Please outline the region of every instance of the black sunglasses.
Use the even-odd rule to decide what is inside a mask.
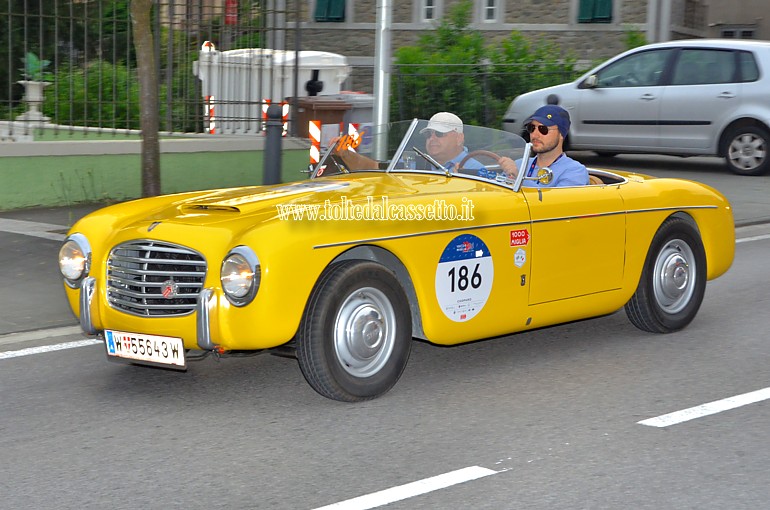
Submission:
[[[433,130],[426,130],[424,133],[426,139],[430,139],[429,138],[434,135],[438,138],[442,138],[448,134],[450,132],[441,132]]]
[[[537,129],[541,135],[546,135],[550,132],[550,127],[543,125],[538,125],[528,124],[526,128],[528,132],[528,133],[532,133]]]

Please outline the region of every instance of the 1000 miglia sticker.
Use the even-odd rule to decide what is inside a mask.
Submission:
[[[450,319],[457,322],[463,322],[469,320],[479,313],[487,302],[491,291],[494,273],[493,261],[489,249],[481,239],[471,234],[464,234],[454,238],[445,248],[440,258],[436,272],[435,286],[437,299],[444,314]]]

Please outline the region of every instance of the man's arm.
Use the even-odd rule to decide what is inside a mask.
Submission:
[[[518,166],[515,161],[508,157],[502,156],[499,161],[500,168],[511,178],[516,178],[518,174]]]
[[[369,158],[358,153],[347,149],[343,149],[334,153],[335,156],[339,157],[349,170],[374,170],[378,169],[378,161]]]

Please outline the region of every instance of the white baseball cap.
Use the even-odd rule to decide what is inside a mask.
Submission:
[[[440,112],[435,114],[431,117],[427,126],[419,131],[421,134],[428,130],[432,130],[443,133],[454,131],[461,133],[463,132],[463,124],[461,119],[455,114],[448,112]]]

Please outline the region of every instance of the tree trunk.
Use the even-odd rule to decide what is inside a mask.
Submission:
[[[159,102],[157,67],[155,60],[155,43],[152,30],[152,14],[153,0],[131,0],[130,9],[134,42],[136,53],[140,93],[140,124],[142,135],[141,163],[142,167],[142,196],[155,196],[160,194]]]

